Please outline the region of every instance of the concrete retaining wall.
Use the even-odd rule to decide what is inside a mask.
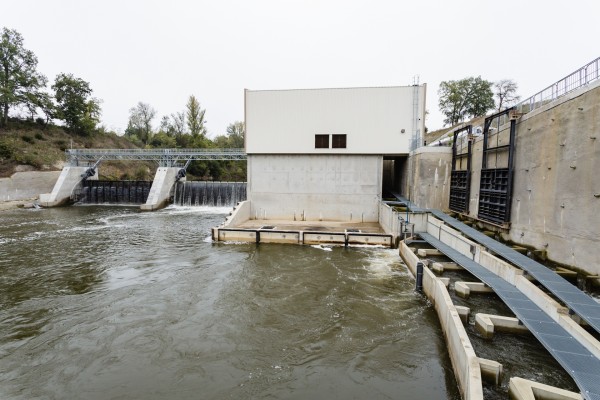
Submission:
[[[600,274],[600,211],[600,118],[600,80],[586,87],[581,88],[520,118],[516,124],[513,196],[511,207],[511,223],[509,231],[485,224],[488,229],[497,230],[512,242],[546,251],[548,259],[571,266],[594,275]],[[448,209],[449,180],[446,186],[441,179],[451,170],[451,148],[446,148],[447,154],[429,153],[431,148],[414,152],[407,163],[414,176],[405,175],[402,182],[405,193],[411,193],[411,200],[422,207]],[[481,169],[483,138],[478,136],[473,145],[472,174],[468,217],[477,218]],[[508,124],[501,128],[500,144],[507,144]],[[506,161],[500,153],[500,159],[490,159],[491,167],[497,165],[504,168]]]
[[[251,202],[251,218],[260,219],[305,220],[310,221],[323,220],[357,222],[377,222],[381,195],[382,166],[383,160],[381,155],[269,155],[251,154],[248,158],[248,198]]]
[[[0,202],[25,200],[37,198],[42,193],[48,193],[52,190],[61,172],[59,171],[29,171],[27,172],[20,172],[14,173],[10,178],[0,178]]]
[[[405,168],[402,174],[402,179],[401,183],[402,191],[412,202],[423,208],[434,208],[443,210],[448,209],[450,185],[450,178],[452,155],[452,149],[448,147],[422,147],[412,152],[411,152]]]
[[[156,172],[148,197],[147,202],[139,207],[143,211],[151,211],[163,208],[168,204],[171,190],[175,182],[175,180],[180,168],[168,167],[159,167]]]
[[[434,275],[429,268],[424,267],[423,282],[423,289],[428,298],[434,305],[445,337],[455,376],[463,399],[468,400],[483,399],[481,371],[479,360],[475,353],[458,313],[443,282]],[[401,242],[399,247],[400,255],[412,273],[416,276],[416,265],[418,258],[408,247],[405,243]]]

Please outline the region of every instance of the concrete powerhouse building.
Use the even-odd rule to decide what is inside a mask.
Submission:
[[[248,156],[248,195],[251,219],[314,220],[361,222],[377,222],[379,217],[379,203],[384,192],[397,190],[394,185],[411,149],[417,146],[424,131],[425,97],[426,85],[396,87],[278,90],[245,90],[246,151]]]

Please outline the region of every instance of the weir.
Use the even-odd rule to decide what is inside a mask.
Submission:
[[[247,184],[244,182],[221,182],[199,181],[187,181],[185,182],[179,182],[175,183],[173,195],[173,204],[183,206],[202,206],[233,207],[238,203],[246,200],[246,194]]]
[[[82,187],[74,193],[74,202],[84,204],[142,204],[146,202],[152,185],[152,181],[116,181],[94,180],[86,180],[82,183]]]

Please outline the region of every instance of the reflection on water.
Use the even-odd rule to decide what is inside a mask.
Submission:
[[[212,243],[206,240],[211,227],[221,223],[230,209],[170,208],[154,213],[140,213],[131,208],[86,206],[43,210],[13,210],[0,215],[0,399],[60,398],[104,399],[108,398],[307,399],[459,398],[435,312],[413,289],[415,283],[394,250],[383,249]]]

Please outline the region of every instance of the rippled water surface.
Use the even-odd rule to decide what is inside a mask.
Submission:
[[[435,310],[413,290],[414,281],[394,250],[361,248],[323,248],[287,245],[213,244],[208,237],[212,226],[219,225],[228,209],[172,208],[153,213],[141,213],[132,208],[92,206],[42,210],[17,210],[0,213],[0,399],[56,398],[107,399],[381,399],[414,398],[433,399],[459,398]]]

